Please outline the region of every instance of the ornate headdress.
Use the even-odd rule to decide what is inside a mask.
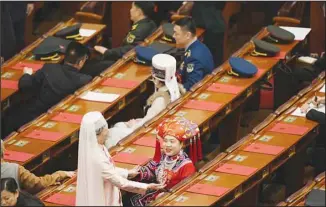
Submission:
[[[189,157],[195,164],[197,161],[202,159],[202,152],[200,136],[200,131],[197,124],[182,117],[172,117],[174,118],[165,119],[157,128],[157,136],[162,139],[168,135],[172,136],[179,140],[180,142],[184,142],[187,147],[189,142]],[[161,155],[161,148],[160,143],[157,139],[156,145],[156,149],[153,161],[159,162]]]

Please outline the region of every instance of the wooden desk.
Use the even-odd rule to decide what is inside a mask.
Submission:
[[[290,108],[260,132],[256,135],[249,135],[243,144],[230,153],[226,158],[211,167],[202,173],[202,175],[191,181],[175,193],[161,202],[156,202],[155,205],[168,205],[172,206],[197,205],[228,205],[242,197],[242,195],[255,187],[259,183],[297,153],[304,149],[306,145],[310,143],[312,139],[317,133],[318,124],[302,117],[294,117],[289,114],[297,107],[303,104],[309,98],[314,96],[315,92],[319,90],[323,84],[324,80],[322,80],[314,85],[314,90],[311,90],[303,99],[305,100],[296,102],[295,106]],[[218,180],[209,183],[219,187],[224,187],[231,188],[222,196],[210,196],[199,194],[190,193],[186,191],[190,187],[199,182],[202,183],[208,183],[205,179],[208,175],[213,175],[218,176]],[[224,164],[224,163],[233,164],[257,168],[256,172],[249,176],[244,176],[215,172],[216,168]],[[257,143],[261,143],[284,147],[284,149],[279,155],[270,155],[243,151],[247,146],[253,142]],[[278,133],[268,131],[277,123],[284,123],[307,127],[309,130],[303,136]],[[291,172],[293,176],[293,171],[298,170],[294,168]],[[256,205],[256,204],[248,202],[252,205]],[[197,198],[194,200],[188,198]],[[222,182],[226,179],[226,183]]]
[[[110,150],[111,155],[113,156],[119,152],[124,151],[131,151],[137,155],[144,155],[150,157],[152,157],[154,153],[154,148],[140,146],[132,144],[134,141],[143,136],[151,136],[155,138],[154,130],[156,125],[160,121],[156,121],[148,125],[148,126],[137,131],[133,134],[120,142],[118,146],[115,147]],[[223,84],[226,77],[232,85],[244,86],[243,92],[250,95],[252,91],[248,90],[245,88],[254,84],[258,79],[262,78],[262,75],[266,74],[268,70],[260,72],[258,76],[250,79],[239,79],[227,76],[216,75],[214,82],[221,80],[223,80]],[[213,113],[209,112],[182,108],[183,103],[187,100],[183,101],[177,107],[168,112],[165,117],[170,116],[177,115],[178,110],[181,109],[189,113],[193,113],[189,118],[190,118],[197,122],[202,123],[208,120],[207,116],[212,116]],[[240,176],[234,177],[236,176],[225,174],[226,173],[211,172],[215,175],[219,175],[220,177],[217,182],[224,181],[225,186],[230,188],[240,186],[238,185],[245,181],[249,179],[248,184],[251,179]],[[255,155],[242,162],[249,166],[254,166],[259,168],[263,168],[272,161],[274,157],[270,155]],[[214,95],[210,95],[205,99],[212,101],[229,101],[238,96],[236,95],[230,95],[228,94],[223,96],[223,94],[216,93],[216,99]],[[197,200],[201,206],[204,202],[209,205],[215,202],[216,198],[214,196],[210,196],[214,198],[207,199],[206,196],[204,200],[200,199],[192,199],[191,204],[196,205]],[[43,200],[47,198],[50,195],[61,192],[62,188],[58,189],[52,189],[45,192],[40,196]],[[191,98],[199,97],[201,92],[206,90],[209,85],[205,85],[196,91],[194,92]],[[129,169],[135,166],[133,165],[122,163],[116,163],[118,167],[123,167]],[[233,192],[241,195],[241,190],[235,191]],[[249,154],[248,152],[244,152],[238,151],[244,154]],[[257,159],[262,160],[257,163]],[[193,198],[194,198],[194,195],[189,195]],[[253,134],[251,138],[255,137]],[[207,175],[205,170],[204,174]],[[185,117],[188,114],[184,114]],[[183,202],[182,205],[186,205]],[[276,59],[274,65],[277,61]],[[230,182],[230,180],[235,182]],[[232,176],[232,179],[229,178]]]
[[[52,108],[42,117],[40,117],[24,126],[20,129],[20,133],[10,136],[5,142],[6,148],[9,150],[25,152],[33,154],[33,158],[19,163],[20,164],[33,171],[47,162],[65,149],[76,143],[78,136],[79,124],[51,121],[52,118],[61,112],[66,112],[82,116],[86,113],[94,110],[103,112],[106,119],[109,119],[127,105],[131,103],[140,94],[147,90],[149,82],[147,80],[151,75],[151,67],[137,64],[131,61],[135,54],[133,49],[124,56],[122,60],[117,61],[112,67],[102,73],[100,77],[95,78],[91,83],[76,91],[69,101],[64,100]],[[92,90],[100,92],[115,93],[121,95],[118,99],[112,103],[104,103],[82,100],[78,97],[88,90]],[[58,132],[62,133],[62,137],[57,141],[55,142],[36,139],[28,139],[24,136],[36,129],[54,132]],[[137,86],[131,89],[126,89],[102,86],[101,83],[108,77],[136,81],[140,82]],[[146,39],[148,45],[156,39],[160,39],[162,34],[162,30],[160,27],[150,38]],[[198,35],[202,35],[203,31],[204,30],[200,29],[196,31]],[[24,143],[24,147],[20,146],[23,141]]]

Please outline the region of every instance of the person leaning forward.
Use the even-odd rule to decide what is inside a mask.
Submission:
[[[77,42],[71,42],[68,46],[66,51],[64,64],[45,64],[42,69],[38,70],[36,73],[32,74],[32,70],[24,70],[24,75],[20,78],[18,86],[20,91],[31,96],[23,107],[10,107],[2,117],[2,139],[23,125],[34,119],[62,100],[64,98],[69,95],[74,93],[78,89],[91,81],[92,77],[78,72],[81,69],[88,58],[88,48]]]
[[[154,3],[150,2],[134,1],[130,10],[130,18],[133,24],[130,30],[124,39],[121,47],[114,48],[108,49],[102,46],[95,46],[94,49],[102,55],[100,60],[93,60],[88,63],[80,72],[90,75],[94,77],[98,75],[107,68],[109,67],[116,61],[135,46],[146,38],[156,30],[156,25],[150,17],[154,11]]]
[[[52,174],[50,174],[39,177],[35,175],[28,170],[23,167],[24,166],[19,165],[16,163],[7,162],[4,160],[6,152],[5,150],[3,141],[1,139],[1,178],[7,178],[11,177],[15,179],[18,185],[18,189],[21,189],[33,194],[37,193],[42,190],[49,186],[56,184],[62,181],[67,178],[74,176],[75,172],[62,171],[58,171]]]

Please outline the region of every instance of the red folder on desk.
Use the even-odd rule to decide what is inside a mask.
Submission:
[[[17,63],[14,65],[10,67],[13,69],[20,70],[24,70],[24,67],[31,68],[33,69],[33,72],[35,72],[43,67],[44,64],[42,63],[33,63],[22,61]]]
[[[83,116],[79,114],[75,114],[63,112],[60,112],[60,113],[51,119],[52,120],[57,121],[61,122],[59,121],[65,122],[79,124],[81,123]]]
[[[120,152],[112,157],[115,162],[131,164],[138,165],[143,165],[147,163],[150,159],[149,157],[145,156],[138,155],[131,153]]]
[[[274,125],[275,126],[268,131],[283,133],[288,134],[299,135],[303,135],[308,131],[308,127],[298,126],[290,124],[276,123],[278,124]]]
[[[202,184],[198,183],[190,187],[187,191],[188,192],[190,192],[200,194],[215,196],[217,196],[219,197],[225,194],[229,189],[230,188],[218,187],[213,185],[207,184]]]
[[[138,81],[128,80],[118,79],[112,78],[108,78],[104,81],[103,81],[101,85],[112,87],[120,88],[124,88],[131,89],[136,87],[140,84],[139,83]]]
[[[16,151],[6,150],[4,154],[4,159],[6,160],[22,162],[26,161],[33,157],[34,157],[34,155],[29,153],[21,152]]]
[[[33,131],[26,135],[25,136],[25,137],[37,139],[49,141],[56,141],[64,137],[64,134],[60,132],[54,132],[39,130],[33,130]]]
[[[230,164],[226,163],[216,169],[217,172],[219,172],[231,174],[241,175],[245,176],[249,176],[254,173],[257,169],[257,168],[250,167],[234,164]]]
[[[182,107],[193,109],[201,110],[212,111],[216,111],[220,108],[221,104],[213,102],[197,100],[190,100]]]
[[[75,206],[75,202],[76,198],[75,195],[72,195],[60,193],[55,193],[46,199],[45,201],[50,203],[62,205],[67,206]]]
[[[18,81],[9,80],[1,79],[1,88],[14,89],[18,89]]]
[[[207,90],[209,91],[223,93],[233,94],[237,94],[241,92],[243,88],[244,87],[231,85],[217,83],[213,83]]]
[[[143,146],[156,148],[155,147],[156,145],[156,138],[152,136],[144,136],[137,140],[132,144],[137,145]]]
[[[252,143],[244,149],[244,151],[260,153],[265,154],[273,155],[277,155],[283,151],[285,147],[277,146],[270,145],[258,143]]]

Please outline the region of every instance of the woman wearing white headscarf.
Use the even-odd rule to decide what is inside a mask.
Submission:
[[[153,80],[155,87],[155,92],[151,95],[147,101],[147,106],[144,108],[148,108],[147,112],[145,117],[137,119],[132,119],[127,122],[122,122],[116,123],[113,127],[109,129],[109,135],[110,137],[105,144],[106,147],[109,148],[116,145],[119,141],[133,132],[142,125],[156,116],[167,107],[168,104],[178,99],[185,91],[182,86],[183,85],[178,84],[176,76],[176,60],[173,56],[166,54],[156,54],[152,59],[152,72]]]
[[[136,169],[128,170],[116,167],[107,149],[104,145],[107,138],[108,128],[106,121],[100,112],[90,112],[83,116],[79,138],[78,161],[77,179],[76,206],[122,206],[122,202],[120,188],[126,191],[143,194],[145,194],[147,190],[160,189],[164,188],[166,186],[155,184],[148,184],[130,181],[126,178],[134,178],[137,174]]]

